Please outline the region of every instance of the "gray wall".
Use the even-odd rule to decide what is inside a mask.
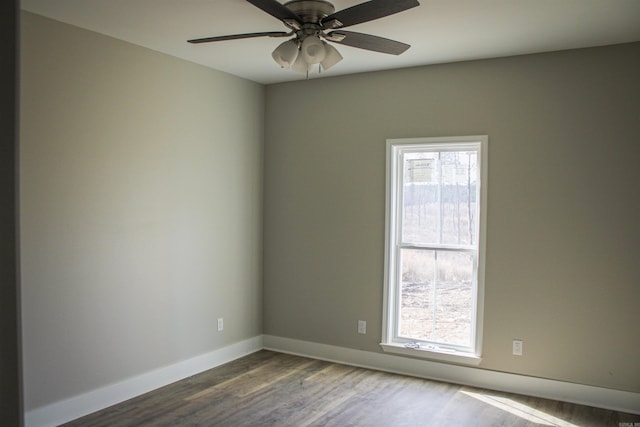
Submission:
[[[17,221],[16,208],[17,202],[16,179],[17,175],[16,160],[17,134],[17,84],[18,36],[17,1],[4,1],[0,6],[0,81],[0,324],[2,325],[0,339],[0,405],[0,419],[4,424],[15,426],[21,425],[21,401],[19,355],[19,314],[17,260]]]
[[[262,334],[262,180],[264,87],[260,85],[100,35],[23,12],[21,57],[21,200],[23,327],[26,411]],[[225,317],[225,331],[216,332],[216,317]]]
[[[640,169],[637,162],[640,157],[640,43],[626,45],[442,65],[267,86],[265,158],[265,240],[264,329],[266,334],[380,352],[384,242],[385,138],[487,134],[489,138],[488,214],[484,338],[481,368],[640,392],[640,309],[640,274],[637,258],[640,235]],[[524,357],[511,356],[511,339],[524,339]],[[367,335],[357,335],[356,320],[368,320]]]

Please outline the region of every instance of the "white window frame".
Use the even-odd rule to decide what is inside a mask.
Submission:
[[[386,201],[385,246],[384,295],[382,336],[381,348],[386,352],[442,361],[476,365],[480,363],[481,355],[484,296],[484,266],[486,242],[487,169],[488,136],[484,135],[469,136],[424,138],[387,139],[386,172]],[[441,151],[463,150],[477,146],[479,172],[477,189],[480,202],[478,212],[478,237],[476,250],[477,273],[472,318],[472,343],[470,348],[450,347],[432,344],[425,341],[413,342],[409,346],[407,340],[397,336],[397,327],[399,296],[398,281],[400,240],[399,236],[401,224],[399,217],[401,210],[401,195],[398,189],[402,182],[402,153],[424,148]]]

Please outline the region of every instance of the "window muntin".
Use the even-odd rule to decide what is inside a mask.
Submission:
[[[479,355],[479,325],[482,311],[478,304],[482,301],[480,252],[481,244],[481,177],[482,152],[486,145],[487,137],[438,138],[388,141],[387,198],[387,260],[386,269],[385,320],[383,343],[410,344],[412,348],[444,350]]]

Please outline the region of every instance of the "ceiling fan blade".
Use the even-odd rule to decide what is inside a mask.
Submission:
[[[399,55],[406,51],[410,46],[410,45],[400,42],[376,36],[355,32],[338,30],[327,33],[327,39],[334,42],[353,47],[388,54]]]
[[[188,42],[194,44],[221,41],[240,39],[262,37],[266,36],[271,37],[286,37],[292,35],[292,33],[284,32],[259,32],[257,33],[250,33],[219,36],[210,37],[195,39],[188,40]]]
[[[371,0],[337,12],[327,16],[321,20],[321,24],[328,29],[346,27],[370,21],[401,12],[420,5],[417,0]]]
[[[303,22],[301,18],[296,14],[290,10],[281,3],[276,0],[246,0],[250,3],[267,13],[282,21],[286,24],[291,26],[291,22],[295,22],[301,26]]]

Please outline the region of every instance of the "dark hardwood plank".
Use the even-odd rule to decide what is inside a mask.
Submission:
[[[640,416],[544,399],[498,392],[392,374],[268,351],[261,351],[68,423],[66,427],[195,426],[392,426],[466,425],[479,426],[609,426],[618,427],[620,423],[640,422]]]

